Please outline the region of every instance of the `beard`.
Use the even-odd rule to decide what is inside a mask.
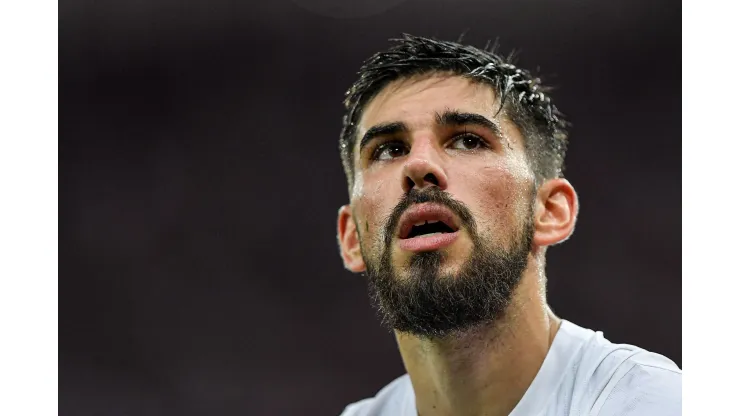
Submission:
[[[385,325],[395,330],[428,339],[443,338],[500,320],[504,315],[526,268],[534,231],[532,220],[533,214],[532,203],[524,220],[513,237],[509,248],[505,249],[486,242],[478,233],[474,218],[467,207],[438,188],[434,187],[422,191],[412,189],[395,208],[389,217],[385,226],[382,250],[379,260],[366,262],[370,296]],[[442,274],[440,269],[446,256],[440,251],[414,253],[409,260],[407,277],[402,278],[392,265],[392,250],[393,234],[404,211],[412,205],[424,202],[430,202],[444,205],[460,218],[462,228],[466,228],[473,242],[472,254],[460,267],[458,273]]]

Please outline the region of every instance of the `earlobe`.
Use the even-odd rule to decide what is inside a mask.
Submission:
[[[567,240],[572,234],[575,228],[578,209],[577,195],[572,185],[566,179],[556,178],[545,182],[538,191],[534,221],[535,232],[533,243],[539,246],[551,246]]]
[[[365,271],[365,265],[360,248],[359,237],[355,222],[353,218],[352,211],[349,205],[345,205],[340,208],[338,215],[337,234],[340,252],[345,268],[353,272],[357,273]]]

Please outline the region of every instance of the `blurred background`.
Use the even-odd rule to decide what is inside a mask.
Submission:
[[[557,86],[554,101],[573,123],[566,175],[580,194],[581,211],[575,236],[548,252],[549,299],[557,315],[583,326],[603,331],[610,341],[635,344],[665,355],[681,365],[681,256],[680,3],[657,0],[544,1],[400,0],[342,2],[338,0],[273,0],[269,2],[65,0],[59,4],[60,166],[59,407],[61,415],[338,415],[346,404],[367,397],[404,372],[392,335],[381,327],[368,300],[364,278],[343,270],[335,240],[336,212],[348,199],[337,147],[344,96],[362,61],[404,32],[453,40],[466,31],[466,42],[482,47],[488,39],[500,38],[501,51],[520,50],[519,65],[541,72],[547,83]]]

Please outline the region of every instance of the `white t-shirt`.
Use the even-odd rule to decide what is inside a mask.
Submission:
[[[610,343],[601,333],[580,327],[564,319],[537,376],[509,416],[680,416],[681,410],[682,370],[667,358],[631,345]],[[414,392],[408,374],[398,378],[386,386],[374,397],[351,404],[345,408],[341,416],[417,416]]]

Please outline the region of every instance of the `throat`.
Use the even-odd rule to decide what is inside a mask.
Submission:
[[[403,333],[395,333],[404,363],[411,380],[416,397],[416,404],[420,415],[508,415],[513,411],[536,376],[549,350],[551,342],[549,319],[542,316],[527,316],[529,311],[519,311],[496,323],[489,323],[445,339],[430,340]]]

